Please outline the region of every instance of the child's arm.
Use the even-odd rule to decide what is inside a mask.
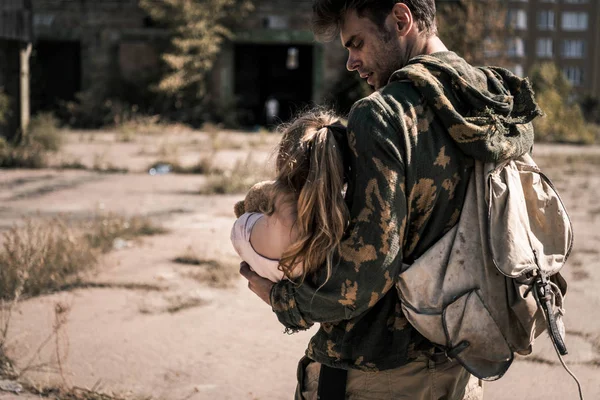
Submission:
[[[293,242],[296,238],[295,226],[295,210],[294,205],[280,204],[277,205],[276,210],[272,215],[266,215],[256,222],[252,230],[250,241],[252,246],[256,252],[266,258],[279,260],[285,251]]]

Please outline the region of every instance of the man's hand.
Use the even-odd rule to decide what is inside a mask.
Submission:
[[[249,265],[245,262],[241,262],[240,267],[240,274],[248,280],[248,285],[249,289],[261,298],[265,302],[270,305],[270,293],[274,283],[269,280],[264,278],[260,276],[255,272],[251,270]]]

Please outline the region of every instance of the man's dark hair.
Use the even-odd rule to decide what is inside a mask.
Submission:
[[[435,13],[436,13],[435,0],[313,0],[313,31],[316,37],[323,40],[332,40],[339,32],[340,25],[343,21],[345,13],[352,10],[356,11],[358,16],[368,18],[379,27],[383,30],[385,20],[396,3],[404,3],[410,10],[420,30],[426,32],[427,35],[436,34]]]

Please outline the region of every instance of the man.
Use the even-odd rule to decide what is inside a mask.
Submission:
[[[447,232],[458,221],[474,159],[496,161],[518,156],[530,150],[533,143],[532,129],[517,129],[517,124],[526,125],[540,113],[528,83],[504,70],[473,67],[445,47],[436,32],[434,0],[315,0],[313,4],[315,33],[321,37],[339,34],[342,44],[349,50],[347,68],[357,73],[378,91],[354,104],[348,120],[348,139],[351,174],[346,196],[351,218],[337,266],[329,278],[322,272],[299,286],[286,280],[274,285],[256,275],[243,263],[241,270],[251,289],[272,307],[281,323],[292,331],[309,328],[316,321],[321,324],[299,365],[297,399],[343,399],[471,399],[482,398],[482,387],[465,369],[425,339],[410,325],[401,311],[399,297],[394,285],[399,274]]]

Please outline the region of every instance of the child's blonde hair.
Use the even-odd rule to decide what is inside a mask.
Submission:
[[[337,136],[339,141],[346,141],[345,129],[337,115],[330,111],[316,110],[303,114],[290,123],[279,128],[283,135],[278,148],[276,163],[276,177],[273,189],[275,194],[282,194],[287,201],[295,201],[297,208],[296,223],[298,232],[297,239],[284,253],[280,261],[280,267],[288,278],[299,275],[292,273],[296,266],[303,265],[299,283],[325,263],[327,268],[327,278],[331,275],[334,252],[339,249],[341,240],[348,222],[349,214],[344,198],[344,180],[343,143],[338,143],[335,137],[335,131],[345,133]],[[274,212],[278,196],[272,195],[267,213]]]

